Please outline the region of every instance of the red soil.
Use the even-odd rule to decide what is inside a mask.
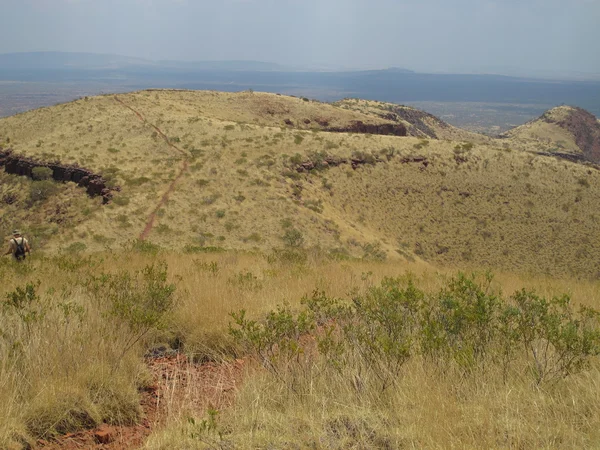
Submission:
[[[49,441],[39,440],[35,448],[49,450],[99,449],[108,450],[122,450],[140,448],[151,432],[165,424],[170,414],[184,405],[197,413],[202,418],[209,406],[218,410],[231,405],[236,390],[242,379],[244,362],[240,360],[229,363],[192,364],[186,357],[180,355],[172,357],[164,357],[148,360],[149,367],[153,374],[155,384],[141,393],[141,405],[144,417],[140,424],[129,426],[116,426],[104,424],[98,428],[65,435]]]

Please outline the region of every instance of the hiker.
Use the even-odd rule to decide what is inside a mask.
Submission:
[[[22,261],[26,258],[26,254],[31,254],[31,249],[29,244],[26,238],[22,236],[19,230],[13,230],[13,237],[10,241],[10,247],[5,254],[6,255],[12,254],[14,258],[18,261]]]

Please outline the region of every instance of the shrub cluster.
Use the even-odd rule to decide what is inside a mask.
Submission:
[[[249,320],[244,311],[232,314],[234,320],[230,333],[268,369],[276,374],[299,365],[306,365],[308,355],[320,355],[329,365],[345,374],[354,373],[352,382],[356,382],[356,373],[375,381],[383,393],[399,379],[403,365],[414,356],[433,362],[432,366],[444,370],[454,367],[466,373],[499,366],[505,374],[528,374],[536,384],[556,382],[587,367],[592,357],[600,354],[600,311],[583,307],[575,312],[568,296],[544,298],[524,289],[509,297],[491,291],[491,274],[481,280],[477,277],[460,274],[448,281],[438,293],[428,294],[418,288],[410,276],[384,279],[379,286],[371,286],[363,294],[355,293],[350,301],[327,296],[324,292],[316,291],[302,300],[303,310],[294,312],[287,305],[270,312],[263,321]],[[306,339],[309,334],[315,339]]]

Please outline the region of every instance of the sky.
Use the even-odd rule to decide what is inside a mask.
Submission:
[[[304,68],[355,69],[398,67],[427,72],[530,74],[555,73],[600,73],[600,0],[0,0],[0,53],[36,51],[62,51],[106,53],[158,60],[257,60]]]

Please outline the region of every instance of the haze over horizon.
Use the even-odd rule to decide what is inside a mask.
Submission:
[[[41,51],[83,52],[124,55],[154,60],[204,61],[209,60],[250,60],[271,62],[293,67],[341,69],[360,69],[398,67],[424,72],[475,73],[497,73],[511,75],[547,75],[600,74],[600,66],[597,45],[600,40],[600,27],[595,26],[600,13],[600,0],[575,0],[568,2],[553,0],[456,0],[450,3],[439,0],[320,0],[310,0],[300,3],[289,0],[107,0],[100,2],[89,0],[0,0],[4,18],[0,42],[0,53]]]

